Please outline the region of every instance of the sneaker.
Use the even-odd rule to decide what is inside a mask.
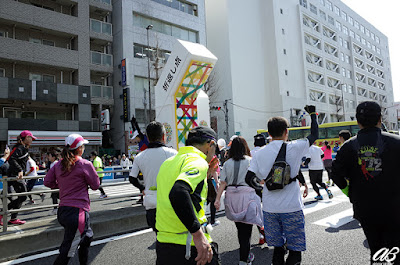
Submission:
[[[252,261],[254,261],[255,257],[253,253],[251,252],[249,252],[249,255],[247,260],[247,264],[250,265],[252,264]]]
[[[41,201],[43,202],[46,196],[45,194],[40,194]]]
[[[99,198],[104,199],[102,198],[106,198],[109,197],[105,194],[102,195],[101,194]]]
[[[8,224],[21,225],[26,223],[26,221],[23,221],[19,219],[13,219],[9,221],[8,220]]]
[[[30,205],[35,204],[35,201],[34,200],[30,200],[24,205]]]
[[[313,198],[316,200],[323,200],[323,199],[322,195],[320,195]]]
[[[58,211],[58,209],[53,209],[50,214],[51,215],[57,215]]]
[[[218,226],[220,223],[219,219],[218,221],[217,219],[215,222],[211,224],[213,227]]]
[[[333,195],[329,189],[326,190],[329,198],[330,199],[334,198],[333,197]]]

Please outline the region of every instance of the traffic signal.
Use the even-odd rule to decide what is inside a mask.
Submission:
[[[219,106],[212,106],[211,108],[212,110],[216,110],[220,111],[221,109],[221,107]]]

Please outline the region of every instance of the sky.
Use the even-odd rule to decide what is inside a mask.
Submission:
[[[400,101],[400,76],[398,76],[400,69],[400,36],[399,32],[400,22],[400,1],[398,0],[342,0],[347,6],[357,13],[388,37],[392,79],[394,96],[395,103]]]

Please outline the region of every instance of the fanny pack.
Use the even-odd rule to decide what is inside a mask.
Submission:
[[[282,189],[287,185],[294,181],[290,177],[291,170],[290,166],[286,161],[286,153],[287,143],[283,142],[283,143],[276,158],[274,163],[266,179],[265,184],[268,190],[272,191],[273,190],[277,190]]]

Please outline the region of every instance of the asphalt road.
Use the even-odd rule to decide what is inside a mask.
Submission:
[[[312,198],[316,195],[309,184],[310,193],[305,201],[306,209],[304,210],[306,222],[307,251],[303,253],[303,264],[323,265],[331,265],[342,264],[349,265],[353,264],[357,265],[368,264],[369,250],[363,232],[357,221],[351,218],[352,214],[351,205],[348,200],[336,186],[331,188],[334,195],[332,200],[328,199],[325,191],[321,190],[324,200],[317,202]],[[115,264],[134,264],[140,265],[155,264],[156,257],[155,248],[155,234],[147,229],[138,233],[126,235],[107,242],[95,242],[96,245],[91,247],[90,254],[90,264],[96,265]],[[236,226],[224,216],[220,216],[221,225],[215,227],[212,237],[219,244],[222,262],[225,265],[238,264],[239,255]],[[257,245],[258,241],[258,231],[254,226],[252,237],[252,251],[256,258],[252,265],[271,264],[273,248],[269,247],[265,244],[261,246]],[[7,264],[45,265],[52,264],[56,256],[54,255],[21,263],[16,261]],[[71,260],[70,264],[79,264],[77,257]]]

